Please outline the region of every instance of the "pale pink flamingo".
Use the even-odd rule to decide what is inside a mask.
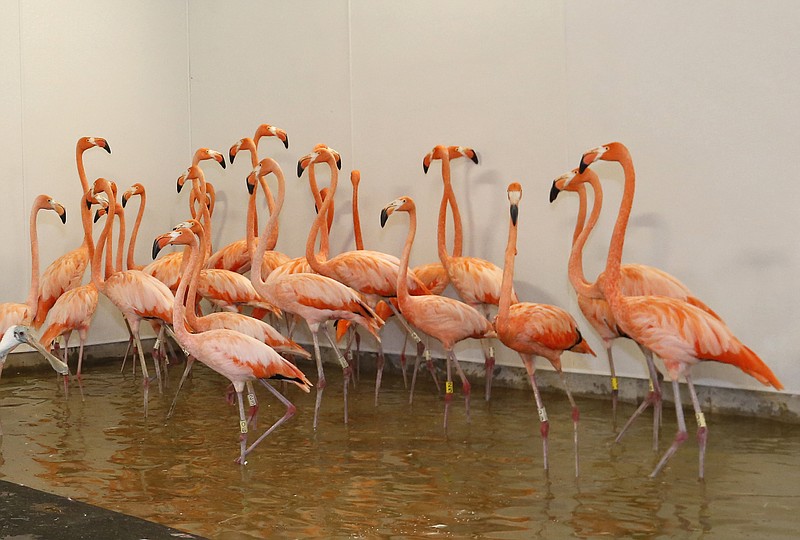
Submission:
[[[332,278],[365,295],[368,303],[374,310],[380,300],[392,298],[397,295],[398,272],[400,271],[399,261],[396,257],[381,252],[363,249],[341,253],[327,260],[315,253],[315,243],[328,210],[333,205],[338,181],[338,154],[324,146],[318,144],[315,150],[298,161],[298,173],[318,163],[328,163],[331,172],[329,197],[322,205],[309,233],[306,245],[306,258],[315,272]],[[375,404],[377,405],[379,392],[385,360],[382,346],[379,340],[377,370],[375,388]],[[406,268],[404,274],[409,283],[410,294],[418,295],[430,293]],[[396,311],[393,304],[390,302],[386,305],[394,312],[397,319],[416,343],[421,343],[421,339],[408,324],[400,312]],[[312,192],[316,196],[316,181],[310,181]]]
[[[426,174],[433,159],[442,160],[443,197],[440,206],[437,237],[439,258],[447,271],[450,282],[464,301],[471,306],[481,310],[489,318],[489,305],[498,305],[503,270],[491,262],[476,257],[450,256],[446,248],[446,223],[447,205],[449,204],[454,215],[454,220],[460,230],[461,217],[451,182],[450,160],[462,156],[469,157],[476,165],[479,159],[473,149],[467,147],[453,146],[447,147],[439,145],[426,155],[423,161],[423,169]],[[493,348],[482,339],[481,343],[485,358],[485,400],[490,399],[495,358]],[[460,253],[461,247],[458,242],[454,246],[454,253]],[[519,301],[512,287],[512,302]]]
[[[408,280],[403,278],[407,273],[410,254],[416,231],[416,208],[413,200],[409,197],[401,197],[393,201],[383,208],[381,215],[381,225],[384,226],[389,216],[396,211],[406,211],[409,215],[409,230],[402,254],[396,287],[398,303],[401,311],[411,324],[440,342],[447,355],[447,373],[444,420],[444,429],[447,430],[448,410],[453,397],[453,385],[451,367],[453,363],[462,382],[467,418],[469,418],[470,385],[457,359],[453,349],[456,343],[468,338],[484,338],[497,336],[488,320],[474,308],[464,303],[448,297],[432,295],[411,296],[408,289]]]
[[[61,256],[52,262],[42,273],[36,315],[32,323],[33,328],[39,329],[44,322],[50,309],[61,294],[80,285],[90,260],[90,249],[91,239],[85,236],[81,246]],[[105,139],[97,137],[81,137],[76,144],[76,159],[79,179],[81,183],[81,204],[83,204],[83,197],[89,188],[83,161],[83,153],[88,149],[94,147],[100,147],[111,153],[110,147]]]
[[[129,270],[114,273],[107,278],[103,279],[100,266],[104,244],[113,225],[112,217],[117,209],[110,183],[102,178],[96,180],[92,190],[93,195],[103,191],[108,199],[108,217],[96,246],[92,264],[92,281],[100,292],[104,294],[122,313],[133,336],[142,369],[144,392],[144,413],[147,417],[149,377],[139,334],[139,327],[141,320],[156,320],[167,326],[172,319],[173,294],[165,285],[152,276],[138,270]],[[162,389],[160,371],[158,360],[154,357],[160,392]]]
[[[300,370],[263,342],[242,333],[226,329],[215,329],[200,333],[192,333],[187,329],[185,297],[191,274],[203,263],[197,237],[190,229],[182,228],[158,237],[154,242],[153,257],[166,244],[185,245],[189,255],[189,262],[174,299],[173,317],[172,321],[178,341],[192,356],[231,381],[237,394],[240,420],[240,455],[236,461],[244,466],[248,454],[266,437],[296,413],[296,407],[268,383],[265,379],[278,379],[292,382],[307,393],[312,385]],[[248,422],[245,415],[242,393],[246,383],[257,379],[286,406],[286,413],[249,446],[247,444]]]
[[[536,383],[534,357],[539,356],[547,359],[559,375],[572,409],[576,477],[579,472],[578,443],[579,409],[570,391],[561,366],[561,357],[564,351],[595,355],[593,351],[583,338],[573,317],[566,311],[556,306],[527,302],[512,302],[512,291],[517,243],[519,206],[522,195],[522,189],[519,183],[513,183],[508,186],[508,197],[510,205],[510,219],[499,308],[494,323],[497,335],[501,342],[519,354],[526,369],[534,394],[540,421],[540,431],[543,442],[543,467],[548,470],[548,446],[549,420]]]
[[[754,352],[739,341],[725,324],[704,310],[678,299],[661,296],[623,296],[621,289],[621,259],[625,234],[632,207],[635,187],[635,172],[629,151],[622,143],[614,142],[583,153],[579,169],[581,173],[590,165],[598,160],[619,162],[623,169],[625,179],[624,190],[619,212],[612,235],[605,272],[606,276],[603,291],[619,327],[625,334],[656,354],[662,359],[672,382],[678,427],[674,441],[649,476],[656,476],[688,436],[680,396],[679,379],[682,375],[686,380],[698,425],[697,437],[699,445],[699,477],[704,478],[704,463],[707,438],[707,425],[690,374],[691,367],[702,361],[716,361],[736,366],[762,383],[780,390],[783,386],[770,369]],[[574,181],[581,181],[579,174]],[[585,228],[581,235],[589,233]]]
[[[31,208],[29,220],[30,251],[31,257],[31,283],[26,303],[14,303],[10,302],[0,303],[0,339],[10,326],[19,325],[29,326],[37,314],[38,304],[38,296],[40,280],[40,268],[37,223],[37,218],[39,210],[53,210],[60,218],[62,223],[66,223],[66,211],[64,207],[49,196],[43,194],[37,196],[34,200]]]
[[[271,275],[265,282],[260,268],[269,236],[277,221],[285,196],[285,178],[277,162],[266,157],[248,178],[248,189],[255,189],[258,176],[264,176],[271,172],[275,174],[278,184],[278,193],[276,201],[276,212],[271,214],[254,253],[250,275],[255,288],[265,299],[285,312],[297,315],[305,320],[312,334],[318,378],[313,428],[317,426],[318,416],[325,380],[319,346],[318,333],[322,329],[331,345],[344,372],[345,422],[347,421],[347,387],[349,376],[349,366],[339,351],[325,324],[329,320],[345,319],[354,321],[364,327],[378,339],[377,333],[383,322],[366,303],[358,293],[335,280],[321,275],[309,273],[287,274],[276,276]]]
[[[583,250],[590,234],[596,225],[602,208],[603,196],[602,186],[596,174],[590,168],[584,171],[581,182],[572,182],[579,170],[575,169],[554,181],[550,196],[552,203],[561,190],[578,192],[579,198],[578,218],[573,235],[573,244],[569,262],[569,279],[576,292],[579,307],[587,320],[601,337],[608,359],[611,374],[612,408],[615,412],[618,387],[611,350],[614,339],[627,336],[621,334],[610,308],[602,293],[606,273],[602,272],[594,283],[588,282],[583,271]],[[639,264],[623,264],[621,268],[621,288],[623,296],[646,296],[655,295],[676,298],[699,307],[714,317],[719,318],[713,311],[691,293],[687,287],[676,278],[657,268]],[[652,403],[654,407],[653,446],[657,449],[662,403],[662,393],[651,351],[639,345],[646,359],[650,381],[650,389],[644,401],[624,426],[616,438],[618,442],[636,417]],[[588,222],[584,225],[587,202],[585,183],[590,183],[594,192],[594,201]],[[589,229],[586,235],[580,235],[584,228]]]

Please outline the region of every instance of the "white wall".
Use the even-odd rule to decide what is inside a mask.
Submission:
[[[301,254],[313,212],[306,180],[296,180],[295,159],[323,141],[343,153],[343,166],[332,252],[351,247],[348,170],[362,169],[361,208],[366,246],[398,253],[405,235],[405,221],[399,218],[380,231],[376,213],[391,199],[404,193],[416,198],[421,219],[412,264],[435,261],[435,214],[442,189],[437,166],[423,176],[421,158],[436,144],[462,144],[477,148],[482,164],[453,163],[454,183],[465,220],[465,252],[501,263],[507,224],[505,188],[513,180],[524,185],[516,286],[523,299],[558,304],[579,315],[565,274],[576,200],[547,204],[551,179],[575,166],[583,150],[615,139],[626,143],[632,151],[638,173],[637,194],[624,260],[656,265],[678,276],[725,319],[741,339],[762,355],[792,392],[798,393],[800,292],[790,279],[800,271],[800,251],[796,247],[798,184],[791,178],[791,149],[800,113],[796,40],[787,39],[800,18],[795,2],[671,3],[669,8],[621,1],[594,6],[573,2],[312,2],[289,4],[267,2],[114,4],[102,11],[52,13],[41,5],[3,0],[2,44],[18,48],[2,58],[4,73],[23,73],[23,85],[2,81],[4,117],[11,120],[1,139],[13,149],[4,178],[24,177],[25,206],[53,175],[71,181],[46,185],[75,208],[74,139],[85,134],[106,136],[115,155],[87,154],[88,175],[106,174],[154,184],[162,211],[142,235],[144,244],[183,213],[186,196],[174,194],[174,180],[195,147],[208,146],[222,151],[266,121],[289,131],[290,150],[268,140],[261,147],[284,167],[289,182],[278,248],[292,256]],[[218,246],[243,235],[245,158],[225,172],[206,167],[222,196],[214,238]],[[619,169],[602,163],[597,169],[605,180],[606,211],[585,258],[590,276],[601,269],[622,185]],[[695,373],[706,384],[762,389],[758,383],[727,366],[700,366]],[[639,354],[631,347],[621,347],[616,357],[622,375],[645,376]],[[0,218],[5,229],[24,234],[17,183],[7,197],[15,202]],[[567,355],[566,369],[606,371],[606,362]],[[5,298],[27,286],[26,274],[2,283]],[[79,227],[71,219],[64,237],[52,245],[79,244]],[[35,143],[46,130],[50,151],[45,159]],[[480,358],[476,344],[461,346],[460,357]],[[102,339],[125,332],[104,320]],[[386,337],[386,350],[399,350],[399,331]],[[578,317],[596,351],[602,348],[589,327]],[[499,361],[516,365],[516,356],[503,350]]]
[[[63,203],[69,212],[66,227],[47,213],[41,214],[39,232],[43,268],[56,257],[80,245],[83,236],[78,205],[81,194],[75,162],[75,144],[80,136],[105,136],[112,149],[112,154],[93,148],[83,155],[89,182],[102,175],[117,182],[122,190],[138,180],[149,189],[148,219],[142,227],[138,260],[145,264],[153,236],[171,227],[174,203],[179,202],[174,192],[175,180],[190,160],[189,128],[187,30],[187,7],[181,3],[112,1],[96,6],[80,3],[58,8],[47,2],[18,2],[3,0],[2,7],[2,101],[4,124],[2,141],[10,150],[3,161],[2,226],[7,235],[27,239],[27,217],[34,196],[45,192]],[[13,257],[3,257],[4,278],[0,282],[1,297],[13,301],[25,301],[29,284],[28,240],[9,242]],[[108,302],[101,303],[90,336],[91,343],[126,339],[127,332]]]

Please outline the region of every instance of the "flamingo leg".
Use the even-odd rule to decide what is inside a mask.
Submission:
[[[321,356],[318,337],[318,328],[316,329],[311,329],[314,347],[318,376],[315,407],[313,425],[313,429],[316,430],[318,423],[318,419],[322,396],[326,383],[324,372],[322,366]]]
[[[535,378],[535,366],[531,357],[521,355],[522,360],[528,374],[530,383],[533,391],[540,423],[540,433],[542,438],[543,450],[543,464],[546,471],[549,469],[548,454],[549,420]]]
[[[412,373],[412,377],[411,386],[409,393],[409,405],[413,404],[413,398],[415,385],[418,371],[421,360],[421,355],[419,354],[420,350],[420,344],[417,345],[418,352]]]
[[[708,431],[704,415],[701,409],[699,400],[697,396],[695,388],[690,376],[685,376],[689,390],[698,426],[697,437],[699,449],[699,478],[704,479],[704,465]]]
[[[378,342],[377,364],[377,368],[375,386],[375,394],[374,401],[376,408],[378,405],[378,396],[382,379],[382,375],[385,363],[385,358],[383,350],[382,343]]]
[[[244,454],[245,456],[250,453],[253,449],[276,429],[281,425],[294,416],[296,412],[296,407],[284,396],[264,380],[260,379],[258,380],[285,405],[287,409],[285,414],[260,436],[246,449]]]
[[[612,422],[614,429],[616,429],[617,419],[617,407],[619,390],[618,385],[618,381],[615,370],[612,349],[612,341],[604,341],[604,345],[608,361],[610,373],[611,394],[612,406]]]
[[[655,477],[661,470],[666,463],[676,452],[683,443],[688,438],[685,421],[681,403],[679,385],[676,377],[672,382],[674,397],[678,427],[678,430],[672,444],[664,454],[650,475],[651,478]]]
[[[356,347],[355,362],[355,380],[360,380],[360,351],[361,337],[357,329],[353,325],[353,335],[355,342]],[[355,387],[355,381],[354,384]]]
[[[403,344],[401,350],[399,360],[400,360],[401,372],[403,377],[404,385],[405,389],[408,390],[407,369],[406,353],[406,349],[408,338],[407,332],[404,336]]]
[[[445,394],[445,401],[444,422],[443,426],[446,435],[447,432],[447,424],[449,408],[453,398],[453,393],[452,366],[451,357],[448,350],[447,352],[446,363],[446,371]]]
[[[559,370],[559,375],[572,408],[573,431],[575,462],[575,474],[577,478],[579,475],[579,464],[578,441],[578,433],[579,411],[575,401],[568,386],[566,378],[563,371]]]
[[[240,442],[240,457],[235,461],[241,465],[246,465],[246,460],[245,460],[247,444],[248,423],[245,418],[245,414],[243,400],[243,394],[241,390],[236,390],[239,410],[240,420],[239,426],[240,432],[239,438]]]
[[[346,360],[342,355],[334,339],[331,335],[327,326],[324,326],[324,332],[328,341],[331,345],[343,370],[344,379],[343,386],[344,408],[344,423],[348,424],[348,390],[349,380],[352,374],[352,370]]]
[[[470,420],[470,402],[471,386],[457,359],[455,354],[452,349],[447,353],[450,356],[462,383],[462,391],[464,395],[466,416],[468,423]]]
[[[650,378],[650,388],[645,398],[617,435],[615,442],[619,442],[632,424],[634,420],[644,412],[648,406],[653,405],[654,410],[653,427],[653,449],[658,450],[658,444],[662,405],[662,393],[658,377],[658,372],[654,364],[652,352],[644,347],[640,347],[646,359]]]
[[[140,360],[143,374],[143,393],[144,413],[144,417],[147,418],[149,390],[149,377],[143,351],[138,333],[136,330],[134,334],[134,339]]]
[[[252,381],[246,381],[246,385],[248,392],[247,397],[249,406],[250,406],[248,413],[247,421],[249,426],[256,430],[257,426],[257,415],[259,407],[254,388]]]
[[[179,382],[179,385],[174,398],[171,405],[166,417],[168,420],[173,415],[177,402],[178,396],[185,381],[188,375],[192,368],[194,361],[194,357],[188,355],[185,368],[181,378]]]
[[[440,384],[433,364],[431,355],[430,351],[430,347],[426,346],[423,350],[418,343],[417,352],[418,356],[423,353],[426,360],[426,364],[435,384],[437,390],[437,394],[441,392]]]
[[[485,401],[490,401],[491,395],[491,391],[495,361],[494,349],[486,339],[480,339],[481,345],[483,350],[485,359]]]

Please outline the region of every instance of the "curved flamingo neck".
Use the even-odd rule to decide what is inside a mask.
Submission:
[[[588,180],[594,190],[594,201],[588,221],[584,224],[587,202],[586,187],[582,184],[578,186],[578,192],[580,203],[573,242],[568,265],[568,274],[570,282],[578,295],[586,297],[601,298],[602,294],[596,287],[596,282],[590,282],[586,279],[583,267],[583,251],[590,235],[597,223],[602,206],[603,194],[602,189],[596,175],[590,174]]]
[[[79,178],[82,188],[82,193],[84,194],[89,191],[89,187],[88,182],[86,178],[86,174],[83,159],[83,153],[85,152],[86,148],[81,145],[80,140],[76,146],[76,160]]]
[[[204,174],[201,168],[194,164],[190,169],[189,177],[192,182],[193,191],[196,198],[200,203],[199,219],[203,226],[203,235],[205,242],[205,248],[202,254],[203,260],[207,259],[211,254],[212,250],[211,241],[211,231],[212,227],[211,216],[208,206],[208,191],[206,191]],[[190,203],[192,210],[194,209],[194,205]],[[197,214],[193,210],[193,216]]]
[[[121,205],[117,205],[115,211],[116,218],[118,219],[118,234],[117,251],[115,257],[115,263],[111,269],[111,273],[123,271],[123,256],[126,237],[126,223],[123,209],[122,209]],[[106,275],[109,276],[109,268],[111,261],[111,257],[107,255],[106,264]],[[110,250],[108,255],[112,255]],[[109,247],[112,245],[109,241]]]
[[[135,247],[146,203],[146,195],[143,190],[140,195],[140,204],[132,231],[127,253],[127,261],[126,265],[128,270],[134,269],[140,270],[144,267],[141,265],[137,265],[134,260]]]
[[[181,284],[185,280],[189,281],[185,302],[181,304],[184,309],[184,316],[190,327],[197,329],[198,317],[196,311],[196,305],[197,291],[202,265],[198,262],[193,268],[191,259],[185,252],[182,258],[181,273]],[[199,249],[193,249],[192,253],[197,252],[197,259],[199,259],[199,254],[204,252],[205,242],[204,235],[200,234]],[[176,305],[179,299],[176,295]]]
[[[39,283],[39,276],[40,264],[38,242],[37,219],[38,211],[44,207],[38,198],[33,206],[30,214],[29,221],[30,248],[31,258],[31,285],[26,303],[28,307],[28,315],[32,320],[35,315],[38,303]]]
[[[352,182],[353,189],[352,196],[352,209],[353,219],[354,237],[355,245],[357,250],[363,250],[364,246],[359,213],[358,196],[359,182]]]
[[[309,264],[314,271],[320,274],[324,274],[324,263],[326,262],[328,254],[328,234],[327,227],[323,225],[332,206],[338,181],[338,171],[334,165],[330,164],[331,177],[328,196],[320,206],[321,198],[316,183],[315,178],[312,182],[312,176],[314,164],[309,165],[309,181],[313,193],[318,206],[318,212],[310,230],[306,245],[306,258]],[[315,253],[315,247],[317,235],[321,232],[321,244],[319,253]]]
[[[411,206],[408,210],[409,218],[409,228],[405,244],[403,249],[398,272],[397,291],[397,297],[398,301],[401,305],[409,299],[408,282],[406,278],[408,274],[408,269],[411,251],[417,228],[416,215],[416,210],[415,206]]]
[[[200,251],[197,247],[197,239],[193,233],[190,243],[186,245],[183,258],[186,261],[188,251],[188,263],[185,267],[174,298],[173,313],[173,329],[179,341],[184,344],[189,344],[193,340],[194,336],[186,327],[186,305],[189,299],[186,294],[189,282],[194,281],[192,277],[199,272],[201,264],[201,256]]]
[[[268,238],[273,228],[277,227],[277,222],[279,214],[284,202],[285,194],[285,178],[282,171],[277,163],[273,163],[272,171],[276,177],[278,185],[278,194],[276,202],[276,212],[271,214],[263,232],[259,237],[257,247],[251,261],[251,281],[260,293],[264,289],[266,282],[262,275],[261,269],[263,261],[264,254],[266,250]]]
[[[446,237],[446,228],[447,206],[449,204],[453,213],[454,233],[454,240],[452,257],[459,257],[462,255],[463,239],[463,234],[462,223],[460,213],[451,182],[451,177],[450,160],[448,155],[444,155],[441,160],[442,164],[443,194],[439,212],[437,230],[437,248],[440,260],[446,268],[451,257],[447,252]]]
[[[91,281],[97,288],[101,292],[105,290],[105,279],[101,269],[101,264],[104,247],[109,236],[113,225],[113,216],[116,210],[115,200],[109,187],[103,189],[109,200],[109,204],[106,215],[106,222],[100,235],[97,242],[91,263]]]
[[[632,208],[635,188],[635,174],[630,154],[622,156],[619,160],[624,172],[624,190],[617,219],[613,231],[605,270],[606,278],[604,293],[616,317],[618,313],[623,313],[621,309],[622,296],[620,286],[620,277],[621,260],[627,226]]]

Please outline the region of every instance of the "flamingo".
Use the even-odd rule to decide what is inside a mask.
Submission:
[[[52,262],[41,275],[38,305],[32,325],[35,329],[39,329],[46,319],[49,311],[59,296],[68,290],[80,285],[91,255],[90,248],[92,240],[85,235],[81,246],[63,255]],[[81,204],[83,204],[83,196],[89,189],[83,161],[83,153],[88,149],[94,147],[100,147],[111,153],[110,147],[105,139],[97,137],[81,137],[76,144],[76,159],[79,179],[81,183]]]
[[[167,326],[172,320],[173,293],[162,282],[140,270],[128,270],[114,273],[104,279],[100,271],[100,264],[104,244],[113,225],[112,217],[116,211],[116,204],[110,184],[106,179],[100,178],[95,181],[92,190],[92,194],[104,193],[108,199],[107,219],[96,247],[92,262],[92,281],[100,292],[106,296],[122,313],[134,338],[134,344],[139,356],[143,377],[143,386],[144,414],[146,419],[149,388],[149,377],[139,334],[139,326],[142,319],[156,320]],[[162,388],[160,372],[156,359],[154,357],[160,392]]]
[[[583,154],[575,182],[583,181],[582,174],[588,166],[599,160],[617,162],[623,167],[625,181],[620,210],[613,230],[605,272],[606,276],[603,293],[620,328],[625,334],[655,353],[663,360],[673,388],[678,428],[672,444],[663,455],[650,476],[655,477],[688,437],[680,396],[679,377],[685,377],[698,425],[697,437],[699,445],[699,478],[703,479],[708,428],[690,375],[691,367],[702,361],[717,361],[735,366],[765,385],[781,390],[783,385],[758,355],[738,340],[725,323],[700,308],[678,299],[661,296],[623,296],[621,289],[621,258],[626,230],[632,206],[635,187],[635,172],[629,151],[622,143],[614,142],[592,149]],[[585,228],[581,235],[589,235]]]
[[[612,398],[612,410],[616,411],[618,383],[615,373],[611,349],[614,339],[627,336],[621,334],[609,306],[602,293],[602,285],[605,280],[605,272],[601,273],[593,284],[584,277],[582,259],[584,246],[596,224],[602,207],[603,196],[602,187],[595,172],[587,168],[583,174],[584,182],[572,182],[579,170],[575,169],[554,181],[550,197],[553,203],[561,190],[578,192],[579,198],[579,214],[574,233],[569,265],[569,279],[576,292],[580,309],[586,318],[602,339],[608,359],[611,376]],[[655,295],[676,298],[696,306],[718,319],[717,314],[691,293],[689,289],[676,278],[657,268],[639,264],[623,264],[621,268],[621,288],[623,296],[646,296]],[[618,434],[616,441],[619,442],[633,420],[651,404],[654,406],[653,446],[658,449],[658,436],[662,404],[662,393],[651,351],[639,345],[646,359],[650,380],[650,389],[644,401]],[[594,201],[589,221],[583,226],[587,202],[585,183],[589,183],[594,191]],[[589,232],[584,237],[580,235],[585,226]]]
[[[474,308],[462,302],[448,297],[431,295],[412,296],[408,289],[408,281],[402,277],[407,273],[410,254],[416,231],[416,208],[412,197],[399,197],[384,207],[381,213],[381,226],[384,227],[390,215],[397,211],[403,211],[409,213],[409,230],[400,262],[396,288],[400,310],[411,324],[440,342],[447,354],[447,375],[444,420],[444,429],[447,430],[448,410],[453,397],[453,385],[450,366],[454,364],[462,382],[467,418],[469,418],[470,385],[457,359],[453,349],[455,344],[467,338],[481,338],[496,337],[494,330],[488,320]]]
[[[296,407],[265,380],[278,379],[292,382],[304,391],[309,392],[312,385],[300,370],[263,342],[242,333],[226,329],[215,329],[200,333],[192,333],[187,329],[185,316],[186,312],[186,290],[192,275],[201,264],[201,257],[197,237],[190,229],[181,228],[156,238],[152,251],[154,258],[163,246],[169,244],[185,245],[188,252],[188,263],[174,300],[172,321],[178,341],[192,356],[231,381],[237,394],[240,417],[240,455],[236,461],[242,465],[246,465],[246,456],[266,437],[296,413]],[[258,380],[286,406],[286,413],[251,444],[247,445],[248,422],[245,417],[243,394],[245,383]]]
[[[396,257],[378,251],[358,250],[345,252],[327,260],[315,254],[315,242],[328,210],[333,204],[338,181],[338,168],[335,164],[337,160],[335,152],[322,145],[317,145],[314,151],[298,160],[298,170],[299,176],[306,168],[325,162],[330,166],[331,174],[329,198],[323,203],[309,233],[306,245],[306,258],[314,271],[332,278],[365,295],[370,307],[375,308],[381,299],[388,299],[397,296],[396,285],[400,268],[399,261]],[[377,404],[383,369],[385,361],[382,346],[379,341],[378,346],[378,361],[375,388],[375,403]],[[409,280],[412,294],[429,294],[428,290],[407,270],[402,274]],[[387,306],[394,312],[398,320],[417,343],[421,343],[421,339],[411,328],[400,313],[395,310],[394,305],[388,302]],[[310,182],[312,192],[316,195],[315,182]]]
[[[447,147],[439,145],[426,155],[423,161],[423,169],[426,175],[432,160],[439,158],[442,162],[442,177],[444,186],[443,197],[440,205],[437,240],[439,257],[447,272],[450,282],[464,301],[472,307],[481,308],[488,319],[488,305],[498,305],[502,278],[502,269],[490,262],[480,258],[459,256],[455,253],[460,253],[461,248],[458,236],[454,248],[454,256],[448,255],[446,247],[446,224],[447,204],[450,204],[459,231],[461,220],[457,202],[452,188],[450,174],[450,160],[462,156],[469,157],[476,165],[479,159],[472,148],[456,146]],[[489,401],[491,394],[491,387],[495,362],[493,347],[481,340],[481,344],[485,358],[485,399]],[[518,301],[516,294],[512,289],[512,304]]]
[[[246,273],[250,267],[251,255],[248,251],[248,241],[246,237],[229,244],[212,255],[206,262],[205,268],[221,268],[240,273]],[[288,137],[284,130],[268,124],[261,124],[252,139],[248,137],[241,139],[229,149],[229,160],[232,165],[236,156],[240,150],[249,150],[251,158],[251,170],[256,167],[259,161],[257,151],[257,144],[262,136],[274,136],[283,142],[288,150]],[[277,239],[277,228],[274,236],[268,244],[266,255],[267,259],[264,263],[263,267],[267,272],[288,261],[289,257],[284,254],[274,250]],[[256,191],[249,197],[246,234],[256,236],[257,229]],[[270,213],[274,212],[274,199],[265,182],[262,186],[264,191]]]
[[[55,339],[65,334],[64,362],[67,362],[68,356],[69,337],[73,331],[77,331],[79,336],[79,349],[76,376],[80,382],[81,376],[83,354],[85,342],[98,305],[99,292],[94,282],[89,283],[69,290],[60,296],[51,309],[48,318],[48,325],[41,334],[40,342],[49,352]],[[85,235],[90,240],[89,251],[93,256],[94,250],[94,244],[92,238],[92,226],[89,204],[85,204],[88,190],[80,206],[82,223]]]
[[[270,325],[259,319],[239,313],[231,312],[216,312],[202,316],[198,316],[193,309],[188,309],[185,316],[190,328],[197,332],[204,332],[215,329],[226,329],[235,331],[248,335],[265,343],[280,353],[297,355],[310,359],[311,355],[298,344],[282,335]],[[195,306],[198,279],[201,269],[199,264],[193,273],[189,274],[190,282],[185,303],[188,306]],[[176,226],[174,230],[181,228],[188,228],[200,238],[199,251],[203,254],[205,238],[203,234],[202,225],[199,221],[193,219]],[[175,398],[167,416],[171,416],[179,393],[186,378],[192,367],[194,361],[191,357],[188,361],[178,387]],[[254,418],[258,408],[251,382],[247,382],[248,390],[248,400],[251,406],[250,419]]]
[[[38,242],[37,220],[38,212],[45,209],[54,211],[61,218],[62,223],[66,223],[66,210],[62,205],[47,195],[41,194],[34,199],[30,212],[29,225],[31,264],[31,283],[26,303],[14,303],[10,302],[0,303],[0,339],[8,328],[14,325],[31,325],[36,316],[39,305],[38,296],[40,281],[39,247]]]
[[[558,373],[571,406],[574,432],[575,464],[576,478],[579,472],[578,445],[578,432],[579,410],[567,384],[561,365],[561,357],[564,351],[595,355],[593,351],[583,338],[573,317],[566,311],[556,306],[527,302],[512,303],[512,288],[514,272],[514,262],[517,250],[519,203],[522,197],[522,189],[520,183],[511,183],[507,190],[510,207],[509,235],[506,249],[499,309],[494,324],[498,337],[502,343],[518,353],[526,369],[534,394],[540,421],[540,431],[543,442],[543,467],[548,470],[548,446],[549,420],[536,383],[534,356],[545,357]]]
[[[377,333],[383,322],[365,302],[357,292],[333,279],[321,275],[309,273],[285,274],[278,276],[269,275],[269,279],[264,280],[261,267],[268,239],[276,224],[285,197],[285,181],[283,173],[276,161],[266,157],[248,178],[248,190],[254,189],[258,178],[272,172],[276,177],[279,186],[275,213],[271,214],[253,255],[250,277],[255,288],[265,299],[285,312],[296,315],[304,319],[312,335],[318,376],[317,391],[313,427],[317,427],[318,417],[325,381],[319,344],[318,333],[322,329],[331,345],[344,372],[344,418],[347,423],[347,387],[349,376],[349,365],[340,353],[325,324],[329,320],[344,319],[354,321],[379,339]]]

